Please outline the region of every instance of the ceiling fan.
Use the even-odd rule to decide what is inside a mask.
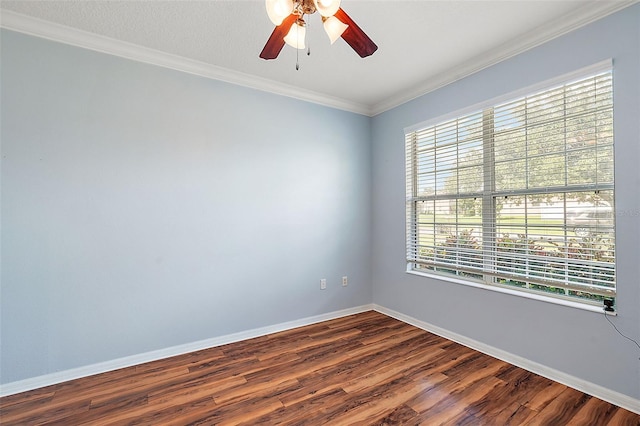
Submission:
[[[341,0],[266,0],[267,14],[276,27],[267,41],[259,57],[267,60],[277,58],[284,45],[288,44],[297,49],[304,49],[306,26],[304,16],[314,14],[317,10],[322,18],[324,28],[332,44],[341,36],[362,58],[372,55],[379,48],[350,17],[340,7]]]

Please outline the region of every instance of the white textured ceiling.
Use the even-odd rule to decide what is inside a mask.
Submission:
[[[373,114],[384,110],[549,39],[635,2],[631,0],[592,0],[410,1],[380,1],[342,0],[342,7],[380,47],[374,55],[363,60],[341,39],[331,46],[321,27],[320,16],[310,16],[307,41],[311,48],[311,57],[300,51],[300,71],[295,70],[296,51],[287,45],[276,60],[266,61],[257,57],[274,27],[266,16],[263,0],[200,0],[196,1],[164,0],[74,0],[16,1],[2,0],[1,4],[3,16],[17,13],[193,60],[249,78],[256,77],[261,82],[269,81],[292,90],[343,101],[347,109]],[[3,17],[3,27],[21,30],[11,23]]]

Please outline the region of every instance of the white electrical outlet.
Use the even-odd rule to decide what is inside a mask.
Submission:
[[[343,276],[342,279],[342,286],[345,287],[348,285],[348,280],[347,276]]]
[[[325,290],[326,288],[326,279],[321,279],[320,282],[320,288],[321,290]]]

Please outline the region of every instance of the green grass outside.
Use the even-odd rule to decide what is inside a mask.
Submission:
[[[538,215],[529,215],[526,224],[532,234],[537,234],[536,230],[545,227],[544,234],[551,236],[555,235],[560,236],[564,236],[564,232],[563,227],[564,223],[562,219],[543,219]],[[525,215],[511,215],[509,216],[498,216],[496,223],[499,234],[505,233],[518,234],[525,232]],[[453,225],[457,222],[455,216],[447,215],[441,215],[421,214],[418,222],[426,224],[429,223],[435,219],[436,227],[441,226],[445,226],[449,224]],[[475,216],[462,216],[458,218],[462,228],[478,227],[474,229],[480,230],[482,225],[482,217],[477,215]]]

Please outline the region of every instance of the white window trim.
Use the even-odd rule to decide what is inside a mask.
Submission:
[[[597,63],[523,88],[485,101],[414,124],[403,129],[405,135],[450,120],[477,112],[511,100],[544,90],[555,85],[560,85],[572,80],[576,80],[600,73],[613,70],[613,60],[610,58]],[[617,311],[605,311],[601,303],[584,299],[575,301],[558,297],[547,296],[543,293],[523,291],[521,288],[517,290],[492,284],[484,284],[479,281],[465,280],[452,275],[442,274],[435,272],[417,271],[412,268],[411,263],[406,263],[406,274],[439,280],[492,291],[544,302],[607,315],[617,316]]]
[[[406,274],[427,278],[449,282],[475,288],[479,288],[496,292],[524,298],[573,308],[601,314],[605,313],[606,315],[617,316],[617,311],[604,311],[602,304],[592,304],[587,301],[575,302],[570,300],[546,296],[541,293],[531,293],[519,290],[515,290],[504,287],[500,287],[493,285],[487,285],[476,282],[459,279],[454,276],[449,276],[441,274],[422,272],[411,270],[408,264]]]

